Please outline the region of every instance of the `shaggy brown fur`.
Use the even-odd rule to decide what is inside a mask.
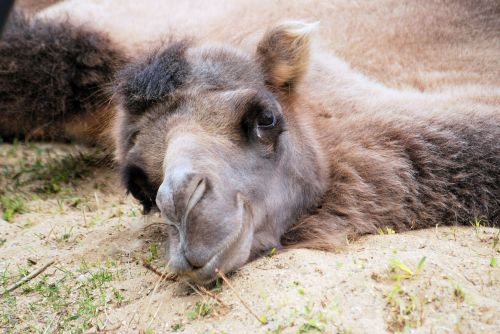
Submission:
[[[41,139],[64,140],[76,139],[93,143],[105,140],[100,134],[109,128],[111,113],[104,111],[110,108],[109,101],[111,96],[107,89],[114,76],[117,66],[123,62],[123,57],[106,36],[82,27],[78,27],[66,22],[50,22],[38,19],[30,19],[18,12],[12,15],[0,43],[0,119],[0,135],[5,138],[19,137],[30,139]]]
[[[288,231],[282,239],[285,244],[303,247],[310,247],[331,250],[344,242],[346,237],[353,237],[368,233],[376,233],[378,228],[390,227],[398,231],[428,227],[444,224],[469,224],[475,219],[480,219],[483,224],[497,226],[500,222],[500,116],[498,112],[493,114],[480,114],[436,116],[425,119],[398,117],[364,116],[361,122],[358,117],[348,117],[330,122],[326,130],[324,117],[317,117],[317,128],[329,131],[330,135],[322,140],[330,157],[330,186],[319,205],[313,209]]]

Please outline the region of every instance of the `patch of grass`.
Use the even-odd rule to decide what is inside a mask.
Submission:
[[[217,277],[217,278],[214,283],[212,288],[211,289],[212,292],[218,293],[222,292],[222,289],[223,283],[220,277]]]
[[[416,294],[406,290],[401,284],[405,280],[411,279],[419,275],[423,269],[426,259],[425,255],[419,261],[414,269],[397,259],[391,259],[389,262],[389,277],[396,282],[391,290],[385,296],[387,304],[388,313],[386,319],[389,330],[397,332],[404,331],[421,326],[423,322],[423,306],[424,302],[422,297],[418,298]]]
[[[299,333],[307,333],[312,331],[323,332],[325,326],[319,323],[315,320],[311,319],[312,320],[309,320],[301,326],[299,327],[298,332]]]
[[[96,223],[101,223],[103,220],[102,216],[98,213],[93,215],[89,217],[87,217],[87,215],[84,210],[82,210],[82,214],[84,219],[84,227],[89,228],[93,227],[94,226],[98,224]]]
[[[262,324],[267,324],[268,322],[268,317],[266,315],[262,315],[258,317],[259,322]]]
[[[8,332],[37,332],[82,333],[93,329],[98,331],[103,327],[105,310],[111,307],[121,305],[125,299],[124,295],[118,290],[110,285],[117,276],[113,271],[116,265],[111,262],[90,265],[82,261],[79,271],[71,271],[61,267],[56,267],[56,272],[52,274],[43,274],[34,280],[25,284],[14,293],[9,294],[0,300],[0,327]],[[29,274],[28,269],[23,267],[17,267],[18,275],[7,274],[7,270],[0,277],[0,284],[4,287],[21,277]],[[21,293],[24,300],[30,300],[28,307],[18,308],[16,293]],[[39,324],[42,328],[29,330],[24,327],[26,323]]]
[[[300,317],[306,320],[300,326],[297,331],[297,333],[319,332],[323,332],[325,329],[325,325],[327,322],[327,317],[325,313],[321,310],[314,310],[312,304],[306,304],[303,308],[299,313]]]
[[[397,281],[393,288],[386,296],[388,311],[386,321],[388,325],[388,329],[394,332],[398,332],[405,331],[411,328],[415,328],[421,326],[423,322],[423,303],[422,298],[418,298],[414,293],[407,291],[401,286],[401,282]]]
[[[62,233],[55,236],[54,239],[55,241],[59,243],[69,241],[69,240],[73,235],[73,227],[67,228],[65,227],[63,232]]]
[[[473,226],[476,233],[477,234],[479,234],[480,230],[480,229],[482,226],[482,224],[481,219],[477,218],[473,218],[475,219],[471,222],[472,227]]]
[[[92,157],[81,152],[75,155],[69,154],[62,157],[62,158],[50,160],[41,166],[37,163],[35,163],[34,167],[31,171],[32,175],[32,180],[42,181],[42,185],[36,189],[37,192],[42,193],[54,194],[60,192],[63,184],[66,184],[75,179],[80,179],[89,174],[90,161],[92,163]],[[38,163],[41,160],[37,160]]]
[[[119,289],[114,288],[112,289],[113,295],[113,296],[117,304],[117,306],[121,306],[124,303],[125,299],[124,295],[123,294]]]
[[[19,278],[20,279],[21,279],[29,275],[29,270],[27,268],[20,266],[18,266]]]
[[[76,179],[80,179],[88,175],[92,167],[99,165],[105,157],[96,150],[86,150],[83,152],[59,154],[55,154],[51,148],[41,148],[32,144],[22,144],[24,149],[18,151],[18,144],[13,143],[7,153],[8,156],[16,157],[16,163],[2,166],[2,174],[5,177],[1,185],[4,193],[17,191],[36,192],[42,194],[56,194],[62,191],[64,185],[70,183]]]
[[[2,210],[2,218],[8,222],[11,222],[15,214],[22,213],[26,212],[26,208],[25,205],[24,200],[21,196],[16,194],[12,196],[4,195],[0,196],[0,202]]]
[[[277,250],[274,246],[268,253],[267,256],[270,257],[274,256],[276,254]]]
[[[9,294],[8,294],[3,297],[2,298],[0,306],[0,328],[5,329],[7,333],[13,333],[12,329],[16,326],[17,321],[17,317],[16,315],[18,311],[17,306],[17,301],[15,297]]]
[[[419,275],[424,266],[426,259],[424,255],[420,260],[414,270],[410,269],[410,267],[397,259],[391,259],[389,262],[389,267],[391,274],[392,272],[391,278],[394,280],[399,281],[403,279],[409,279],[415,276]]]
[[[267,334],[279,334],[284,332],[289,333],[313,333],[317,332],[338,333],[349,333],[349,330],[344,328],[335,322],[335,318],[341,311],[339,307],[339,302],[337,298],[328,304],[325,299],[319,305],[309,302],[299,308],[293,306],[289,308],[284,308],[285,304],[280,304],[276,310],[267,310],[274,315],[268,324],[273,324],[264,332]],[[288,309],[290,313],[283,315],[282,309]],[[291,286],[296,286],[294,281]],[[336,331],[331,331],[333,326]]]
[[[175,332],[176,332],[182,329],[183,327],[183,323],[181,322],[177,322],[179,323],[175,323],[170,326],[171,330]]]
[[[379,235],[393,235],[397,233],[393,230],[393,229],[389,227],[385,227],[385,229],[381,228],[377,228],[379,229],[377,230]]]
[[[57,203],[58,211],[59,214],[62,214],[66,212],[66,207],[64,203],[65,202],[59,199],[57,199]]]
[[[206,317],[212,314],[213,309],[212,311],[213,302],[210,300],[204,300],[206,301],[201,301],[197,302],[194,306],[187,314],[188,319],[193,320],[194,320]]]
[[[155,260],[158,259],[158,244],[154,242],[152,242],[151,244],[150,242],[148,249],[148,253],[146,261],[149,263],[150,263]]]

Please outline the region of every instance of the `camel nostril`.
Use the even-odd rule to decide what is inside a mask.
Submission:
[[[190,189],[188,191],[190,194],[186,207],[185,211],[184,220],[186,220],[190,212],[197,203],[198,203],[205,193],[207,189],[207,179],[204,177],[200,176],[192,180]]]
[[[156,197],[156,203],[161,212],[171,221],[178,224],[186,221],[189,214],[202,198],[207,191],[209,186],[209,182],[205,176],[190,172],[182,174],[179,172],[171,171],[168,177],[166,176],[159,188]]]

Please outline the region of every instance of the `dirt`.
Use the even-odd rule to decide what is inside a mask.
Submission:
[[[161,220],[156,216],[145,218],[140,213],[140,208],[131,197],[127,197],[107,159],[98,150],[69,145],[29,144],[0,144],[0,191],[3,218],[0,222],[0,292],[53,259],[57,261],[39,276],[0,298],[0,331],[10,333],[32,332],[49,333],[106,331],[120,333],[315,333],[380,333],[393,332],[430,333],[495,333],[500,329],[500,271],[496,260],[499,255],[499,228],[484,227],[478,220],[470,227],[440,227],[406,233],[386,231],[378,235],[364,237],[336,253],[307,250],[277,252],[246,265],[228,278],[233,289],[220,281],[207,293],[185,282],[163,280],[143,263],[159,272],[165,272],[165,240]],[[21,209],[7,201],[14,198],[23,203]],[[7,207],[16,208],[12,214],[6,214]],[[239,298],[243,300],[256,317],[242,303]]]

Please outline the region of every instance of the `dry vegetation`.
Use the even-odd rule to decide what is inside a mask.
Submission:
[[[384,228],[378,236],[365,237],[337,254],[304,250],[297,250],[283,253],[271,251],[268,256],[246,266],[228,278],[233,289],[221,280],[207,289],[180,282],[165,275],[164,236],[158,217],[144,219],[132,198],[126,197],[106,157],[95,150],[67,145],[15,143],[0,145],[0,197],[1,201],[0,246],[0,331],[8,333],[89,333],[103,331],[125,333],[159,333],[168,332],[191,333],[373,333],[396,332],[439,333],[492,333],[500,329],[500,270],[497,263],[500,249],[498,228],[485,227],[478,221],[471,222],[472,227],[443,227],[403,234]],[[45,271],[10,292],[6,289],[54,260]]]

